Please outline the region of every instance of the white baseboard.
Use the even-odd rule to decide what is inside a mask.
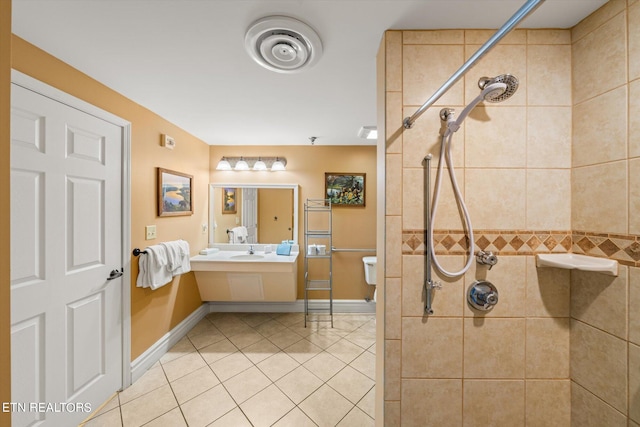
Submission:
[[[209,305],[206,302],[197,309],[170,331],[150,347],[140,356],[131,362],[131,375],[132,383],[137,380],[150,368],[174,345],[181,339],[203,318],[210,312]]]
[[[294,302],[208,302],[210,312],[304,312],[304,300],[298,300]],[[363,300],[333,300],[333,309],[334,313],[376,313],[376,303],[373,301],[367,301]],[[309,306],[310,310],[326,308],[329,302],[328,300],[309,300]]]

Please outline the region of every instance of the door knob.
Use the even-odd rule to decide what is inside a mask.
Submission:
[[[108,276],[107,280],[113,280],[122,276],[123,275],[123,271],[120,271],[116,269],[111,271],[109,277]]]

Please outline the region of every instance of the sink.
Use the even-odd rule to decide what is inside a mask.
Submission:
[[[231,259],[238,260],[254,260],[263,259],[265,255],[253,254],[241,254],[239,255],[234,255],[230,257]]]

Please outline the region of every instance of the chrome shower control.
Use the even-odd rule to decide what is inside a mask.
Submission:
[[[445,122],[446,122],[453,119],[453,115],[455,114],[455,109],[451,108],[442,108],[439,114],[441,120]]]
[[[487,265],[489,265],[489,270],[495,265],[496,265],[498,261],[497,256],[492,253],[491,251],[487,252],[481,250],[476,253],[477,263]]]
[[[472,308],[483,311],[490,311],[498,302],[498,292],[496,287],[491,283],[487,281],[475,281],[469,286],[467,297],[467,301]]]

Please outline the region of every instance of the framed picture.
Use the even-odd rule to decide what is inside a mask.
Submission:
[[[222,214],[236,214],[237,210],[237,188],[222,188],[222,195],[223,198],[222,203]]]
[[[330,200],[332,205],[336,206],[365,207],[365,182],[366,174],[362,173],[325,173],[325,192],[326,198]]]
[[[193,214],[192,199],[192,182],[193,176],[162,168],[158,168],[158,216],[180,216]]]

